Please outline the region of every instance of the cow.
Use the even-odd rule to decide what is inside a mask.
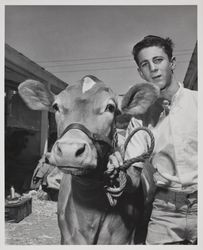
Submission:
[[[30,109],[37,110],[51,110],[55,112],[58,138],[53,146],[51,151],[47,156],[49,163],[57,166],[64,173],[60,185],[57,208],[58,220],[61,236],[61,244],[75,244],[79,245],[102,244],[108,245],[113,244],[131,244],[133,238],[136,231],[136,222],[139,215],[139,209],[136,208],[135,197],[130,194],[122,195],[116,206],[111,207],[104,188],[105,183],[104,173],[106,169],[109,154],[113,152],[116,139],[115,126],[115,119],[118,112],[118,106],[116,96],[112,90],[100,80],[94,76],[89,75],[84,77],[76,83],[68,86],[58,94],[54,95],[46,85],[34,80],[27,80],[19,85],[18,92]]]

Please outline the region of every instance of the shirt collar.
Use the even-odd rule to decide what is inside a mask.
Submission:
[[[181,97],[181,93],[182,93],[184,88],[182,83],[178,82],[179,87],[177,91],[173,96],[171,100],[171,105],[175,105],[173,104],[177,103],[177,100],[178,102],[180,95]]]

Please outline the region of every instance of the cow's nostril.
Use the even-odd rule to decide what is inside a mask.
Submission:
[[[81,155],[81,153],[82,155],[85,150],[85,146],[86,147],[84,143],[76,152],[75,155],[77,157]]]
[[[49,156],[47,154],[45,157],[45,163],[47,164],[51,163],[49,161]]]
[[[57,153],[58,155],[62,155],[62,151],[59,143],[56,143],[56,147]]]

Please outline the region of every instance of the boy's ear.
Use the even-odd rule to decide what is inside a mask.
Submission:
[[[174,55],[171,59],[171,63],[170,61],[171,66],[171,70],[174,71],[176,66],[176,58]]]

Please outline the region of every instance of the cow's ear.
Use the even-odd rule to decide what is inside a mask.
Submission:
[[[50,91],[46,85],[38,81],[32,80],[27,80],[25,81],[19,85],[18,90],[19,94],[24,101],[30,109],[37,110],[49,110],[54,100],[54,94]]]
[[[115,112],[115,116],[117,117],[117,116],[121,115],[121,110],[117,108]]]
[[[120,115],[116,116],[116,128],[121,129],[127,129],[129,123],[132,117],[132,115],[128,114],[118,114]]]
[[[123,98],[121,106],[121,109],[123,113],[129,114],[135,117],[141,117],[139,116],[145,114],[151,105],[153,105],[158,98],[160,93],[159,88],[150,83],[139,83],[141,84],[137,84],[130,88]]]

